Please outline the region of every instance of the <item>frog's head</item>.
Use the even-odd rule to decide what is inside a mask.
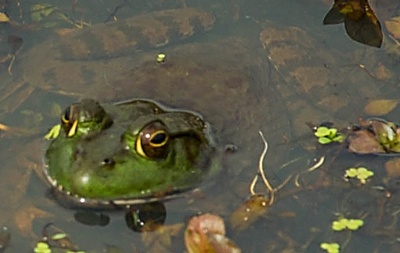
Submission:
[[[208,133],[208,126],[199,115],[185,111],[168,111],[148,100],[135,100],[118,104],[102,106],[93,100],[85,100],[67,107],[61,119],[62,131],[51,142],[46,154],[46,175],[49,181],[56,189],[64,194],[82,202],[108,203],[118,205],[126,205],[146,202],[166,198],[196,187],[213,171],[213,150]]]

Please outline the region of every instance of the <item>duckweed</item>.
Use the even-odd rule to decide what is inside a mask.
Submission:
[[[363,184],[365,184],[367,179],[368,179],[374,175],[374,172],[369,170],[364,167],[355,168],[353,167],[348,169],[347,169],[345,173],[345,178],[356,178]]]
[[[338,133],[337,129],[335,128],[330,128],[323,126],[319,126],[314,133],[315,136],[318,137],[318,142],[321,144],[328,144],[332,142],[343,142],[345,138],[344,137],[342,134]]]
[[[59,135],[61,130],[61,126],[62,125],[58,124],[54,126],[49,130],[49,132],[43,137],[47,140],[49,140],[57,138]]]
[[[337,243],[327,243],[325,242],[320,244],[321,249],[323,249],[327,251],[325,252],[332,253],[339,253],[340,251],[340,245]]]
[[[364,223],[364,221],[360,219],[352,219],[340,218],[339,220],[335,221],[332,222],[332,229],[335,231],[341,231],[346,229],[354,231],[360,228]]]

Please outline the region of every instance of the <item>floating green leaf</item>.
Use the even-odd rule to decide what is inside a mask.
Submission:
[[[332,225],[332,229],[335,231],[341,231],[347,228],[347,226],[348,220],[344,218],[342,218],[337,221],[333,221]]]
[[[356,178],[363,184],[365,184],[367,179],[373,176],[374,174],[374,172],[369,170],[364,167],[361,167],[357,168],[350,168],[346,170],[345,175],[346,178]]]
[[[37,243],[34,249],[34,252],[37,253],[51,253],[51,250],[49,246],[46,242],[41,241]]]
[[[47,140],[49,140],[54,139],[58,137],[61,130],[61,126],[62,125],[58,124],[54,126],[49,130],[49,132],[43,137]]]
[[[358,173],[358,170],[355,168],[351,168],[347,169],[345,173],[345,177],[349,178],[353,178],[357,177]]]
[[[335,221],[332,222],[332,229],[335,231],[341,231],[346,229],[354,231],[360,228],[364,223],[364,221],[360,219],[352,219],[340,218],[339,220]]]
[[[336,128],[330,128],[323,126],[319,126],[314,133],[315,136],[318,137],[318,142],[321,144],[328,144],[332,142],[341,142],[344,140],[344,136],[342,134],[338,133]]]
[[[345,139],[344,135],[340,134],[337,135],[331,139],[335,142],[343,142]]]
[[[66,238],[68,235],[64,233],[58,233],[54,235],[52,235],[51,239],[56,240],[60,240]]]
[[[330,138],[326,137],[319,137],[318,140],[319,143],[322,144],[328,144],[332,142],[332,140]]]
[[[325,242],[320,244],[321,249],[323,249],[327,251],[329,253],[339,253],[340,251],[340,245],[337,243],[325,243]]]
[[[330,132],[328,128],[323,126],[319,126],[321,127],[318,127],[314,134],[317,137],[323,137],[328,136]]]
[[[354,231],[361,227],[364,223],[363,220],[357,219],[350,219],[349,221],[348,219],[347,228],[350,230]]]
[[[367,179],[373,176],[374,174],[375,173],[362,167],[358,169],[358,173],[357,177],[361,182],[361,183],[365,184]]]

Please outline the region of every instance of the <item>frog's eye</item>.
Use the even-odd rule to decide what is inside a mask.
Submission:
[[[61,118],[61,122],[63,127],[67,133],[68,137],[70,137],[74,135],[76,133],[78,121],[74,118],[77,118],[73,116],[74,111],[71,105],[65,111]]]
[[[136,151],[142,156],[148,158],[165,158],[168,151],[169,135],[166,126],[162,123],[157,121],[149,124],[144,127],[141,131],[136,141]]]
[[[61,118],[62,123],[65,124],[69,123],[70,118],[71,114],[71,110],[69,106],[64,112],[64,113]]]
[[[89,99],[85,99],[77,103],[74,103],[67,107],[61,117],[61,124],[66,133],[68,137],[79,136],[84,135],[105,129],[111,126],[113,122],[111,117],[107,114],[103,107],[97,102],[93,100]]]

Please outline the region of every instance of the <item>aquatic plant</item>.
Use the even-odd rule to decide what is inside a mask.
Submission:
[[[61,124],[56,124],[58,125],[54,125],[48,132],[44,137],[46,140],[49,140],[57,138],[59,136],[61,129]]]
[[[327,251],[329,253],[339,253],[340,251],[340,245],[337,243],[328,243],[324,242],[320,244],[321,249],[323,249]]]
[[[368,179],[374,175],[374,172],[369,170],[364,167],[355,168],[353,167],[348,169],[347,169],[345,173],[345,178],[356,178],[363,184],[365,184],[367,179]]]
[[[321,144],[328,144],[334,142],[343,142],[345,138],[344,135],[343,135],[339,133],[338,132],[336,128],[329,128],[325,126],[319,126],[314,133],[315,136],[318,137],[318,142]]]
[[[364,221],[360,219],[354,219],[340,218],[337,220],[332,222],[332,229],[335,231],[341,231],[346,229],[354,231],[360,228],[364,223]]]

